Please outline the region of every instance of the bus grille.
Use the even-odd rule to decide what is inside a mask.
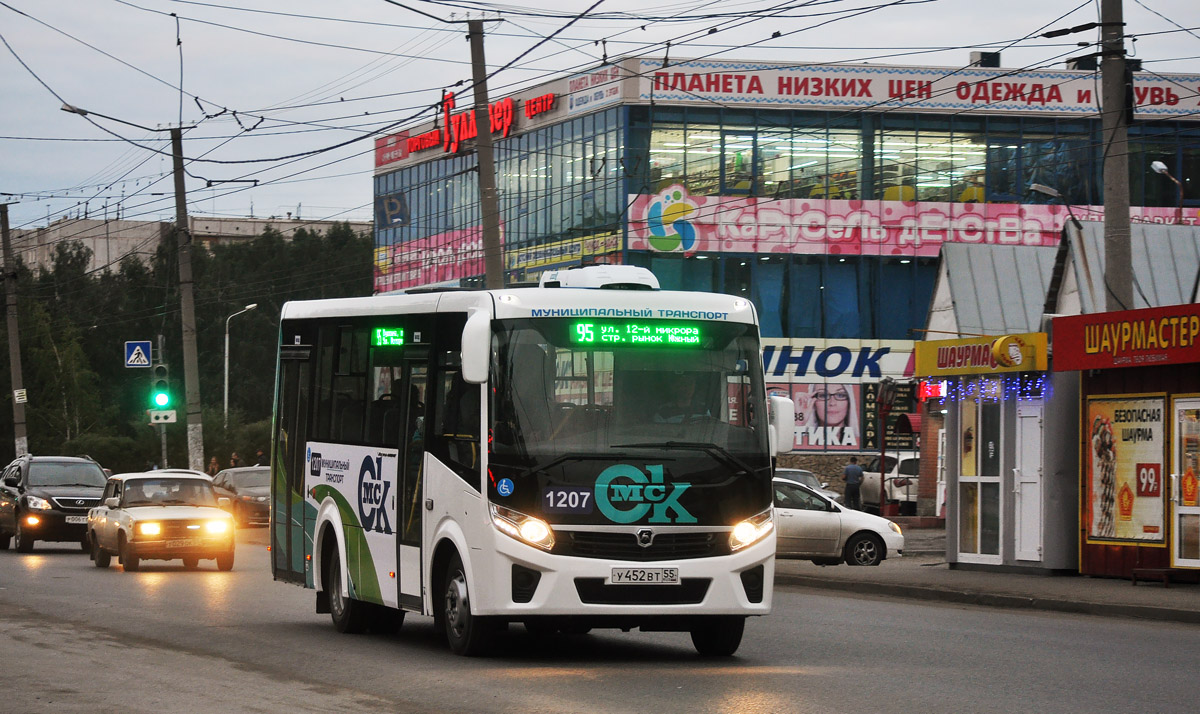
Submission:
[[[588,604],[631,605],[672,605],[695,604],[702,602],[711,583],[710,578],[683,578],[680,585],[615,585],[605,584],[603,578],[575,578],[575,585],[581,602]]]
[[[649,547],[639,546],[635,533],[625,533],[582,531],[560,532],[562,536],[556,543],[553,551],[557,554],[589,558],[640,561],[651,561],[699,558],[729,554],[728,535],[722,532],[657,533]]]

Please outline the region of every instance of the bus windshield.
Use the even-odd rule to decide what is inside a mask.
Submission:
[[[534,478],[523,491],[536,494],[549,483],[585,485],[609,463],[665,462],[667,471],[687,472],[689,481],[726,484],[740,475],[759,480],[769,471],[768,426],[761,375],[759,343],[754,325],[719,322],[546,318],[496,321],[490,464],[517,482]]]

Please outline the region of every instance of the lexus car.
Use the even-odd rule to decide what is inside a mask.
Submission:
[[[12,539],[18,552],[29,553],[37,541],[79,542],[86,551],[87,516],[89,509],[98,504],[105,484],[106,474],[98,463],[88,457],[36,456],[25,454],[11,462],[0,477],[0,550],[8,548]]]

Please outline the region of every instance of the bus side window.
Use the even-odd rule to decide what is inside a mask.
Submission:
[[[427,440],[429,450],[451,468],[470,485],[477,490],[479,486],[480,426],[480,386],[466,383],[457,370],[445,370],[440,372],[436,383],[437,395],[435,401],[435,429],[431,432],[435,438]]]

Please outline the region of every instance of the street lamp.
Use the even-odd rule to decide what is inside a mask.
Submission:
[[[1177,216],[1176,224],[1182,224],[1183,186],[1181,182],[1169,173],[1166,164],[1160,161],[1153,161],[1151,165],[1152,170],[1160,174],[1164,175],[1177,185],[1178,189]]]
[[[880,380],[876,398],[876,404],[880,419],[880,425],[879,429],[881,454],[880,459],[880,478],[879,515],[884,517],[884,507],[886,499],[886,483],[888,470],[886,464],[886,439],[887,421],[896,398],[897,392],[894,378],[887,376]]]
[[[74,106],[64,102],[60,108],[62,111],[79,115],[86,118],[90,115],[96,116],[139,129],[149,132],[156,132],[167,131],[170,129],[155,129],[131,122]]]
[[[1038,183],[1031,183],[1029,188],[1031,190],[1059,200],[1066,208],[1069,216],[1078,231],[1082,231],[1082,226],[1080,222],[1073,214],[1070,204],[1064,200],[1060,192],[1052,187]]]
[[[1031,183],[1029,189],[1058,200],[1064,205],[1073,224],[1079,234],[1080,239],[1077,246],[1081,257],[1088,285],[1088,293],[1095,305],[1096,301],[1093,291],[1094,287],[1090,270],[1090,263],[1087,257],[1086,242],[1083,238],[1083,227],[1081,223],[1073,214],[1070,203],[1064,200],[1060,192],[1055,188],[1039,183]]]
[[[229,356],[230,352],[229,339],[229,325],[232,318],[243,313],[253,310],[258,306],[255,302],[246,306],[241,310],[229,315],[226,319],[225,325],[224,348],[224,399],[223,403],[224,423],[224,427],[227,431],[228,425],[229,397]]]

